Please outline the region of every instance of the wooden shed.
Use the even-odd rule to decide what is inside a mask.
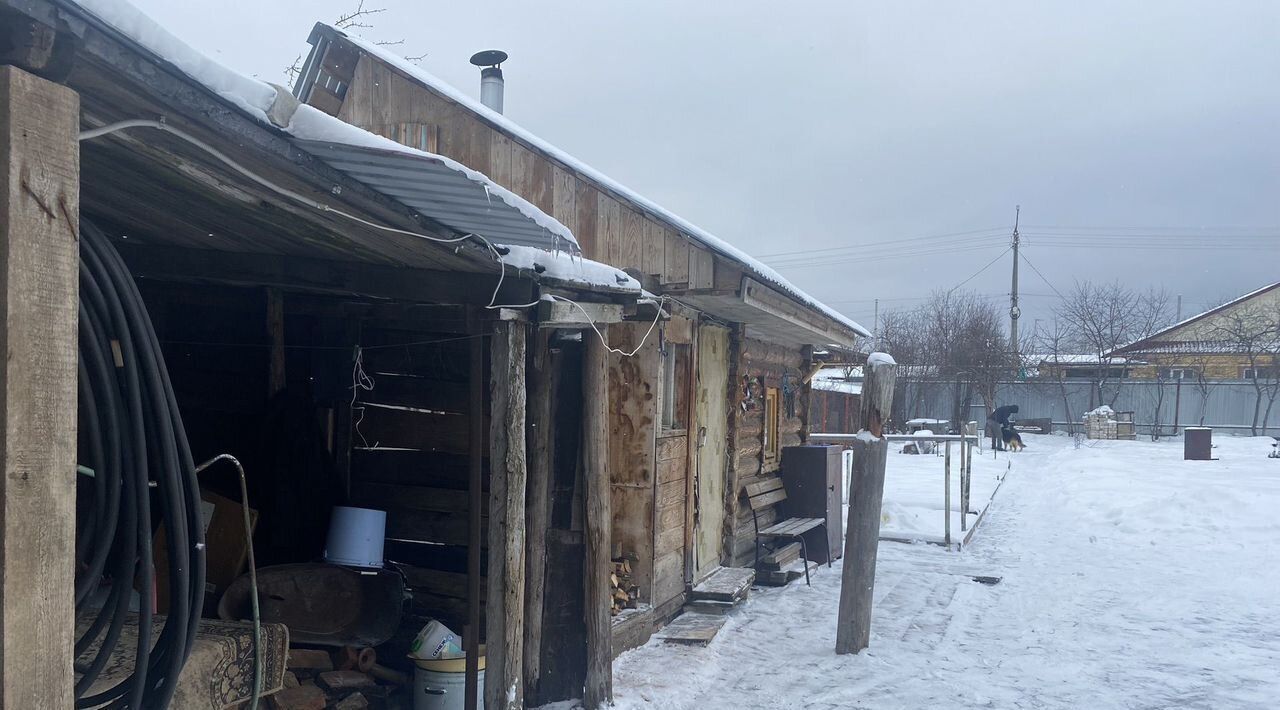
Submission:
[[[546,210],[573,230],[586,257],[621,268],[638,278],[672,316],[653,332],[640,321],[610,327],[608,473],[612,489],[612,554],[629,562],[642,613],[614,618],[613,654],[637,644],[681,611],[689,592],[720,568],[751,566],[755,528],[744,498],[745,487],[778,477],[782,448],[805,441],[812,394],[804,376],[813,369],[813,346],[853,348],[865,331],[727,243],[621,185],[393,53],[328,25],[317,24],[308,41],[314,46],[293,91],[300,100],[345,121],[400,142],[447,156],[492,176],[497,182]],[[557,683],[544,678],[541,687],[532,684],[525,690],[543,702],[575,697],[578,679]],[[779,513],[772,506],[757,511],[761,526],[773,522]]]

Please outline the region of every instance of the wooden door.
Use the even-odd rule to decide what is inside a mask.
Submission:
[[[695,470],[695,496],[694,559],[695,579],[700,580],[720,565],[723,532],[726,468],[729,349],[729,330],[720,327],[706,325],[699,328],[697,360],[697,380],[695,402],[695,429],[690,443],[696,447]]]

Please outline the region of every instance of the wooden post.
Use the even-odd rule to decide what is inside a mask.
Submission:
[[[0,708],[73,707],[74,561],[76,492],[79,155],[78,151],[79,105],[77,93],[9,66],[0,67],[0,158],[5,163],[0,210],[0,298],[4,299],[0,334],[6,353],[0,397],[5,429],[0,448],[4,470],[0,485]]]
[[[611,495],[610,477],[607,465],[609,432],[608,409],[608,350],[601,340],[604,336],[604,326],[600,326],[602,333],[600,337],[591,332],[583,333],[586,341],[583,369],[583,452],[586,499],[585,619],[587,634],[587,662],[584,703],[587,710],[601,708],[612,701],[610,587],[611,561],[610,557]]]
[[[528,437],[528,470],[526,556],[526,588],[523,652],[523,669],[526,695],[535,694],[541,673],[542,625],[544,607],[548,526],[552,461],[552,376],[549,353],[550,330],[539,330],[532,344],[532,371],[529,378]]]
[[[962,532],[967,530],[967,486],[968,472],[966,466],[966,459],[967,441],[962,438],[959,445],[960,485],[960,506],[961,510],[960,527]]]
[[[485,710],[520,710],[523,706],[523,631],[525,576],[525,543],[526,459],[525,442],[526,388],[526,323],[514,321],[499,321],[491,343],[491,388],[489,550],[486,638]]]
[[[853,442],[853,462],[837,627],[836,650],[838,654],[856,653],[868,646],[885,471],[889,443],[882,437],[884,424],[889,418],[896,376],[896,363],[886,355],[875,353],[869,358],[863,387],[861,419],[865,436],[861,435]]]
[[[969,512],[969,507],[971,503],[972,457],[973,459],[973,445],[971,442],[967,448],[966,459],[966,472],[967,472],[964,490],[965,511],[966,517]]]
[[[273,397],[285,388],[286,369],[284,331],[284,300],[281,291],[276,288],[267,288],[266,293],[266,315],[270,352],[269,387],[268,397]]]
[[[485,387],[484,376],[484,339],[477,331],[479,324],[474,317],[469,321],[472,337],[470,344],[469,390],[469,466],[468,575],[468,622],[463,639],[466,652],[464,698],[464,710],[478,710],[478,652],[481,623],[481,592],[482,521],[484,510],[482,465],[483,451],[484,421],[483,408]]]
[[[948,549],[950,549],[951,537],[951,521],[950,517],[952,496],[950,487],[951,479],[951,443],[948,439],[945,443],[944,466],[944,541]]]

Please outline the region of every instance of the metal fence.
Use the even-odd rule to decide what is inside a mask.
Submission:
[[[1150,435],[1155,429],[1162,435],[1177,435],[1186,426],[1208,425],[1227,434],[1248,435],[1257,394],[1248,381],[1207,383],[1207,396],[1193,381],[1109,380],[1101,396],[1095,383],[1081,380],[1051,381],[1028,380],[1001,382],[997,388],[997,405],[1015,404],[1020,407],[1016,419],[1051,418],[1055,429],[1082,431],[1081,415],[1103,403],[1118,411],[1133,411],[1138,433]],[[895,397],[895,417],[903,420],[920,417],[950,418],[952,412],[954,383],[930,381],[900,381],[897,385],[900,395]],[[982,402],[975,394],[966,418],[982,422],[986,415]],[[1266,434],[1280,435],[1280,401],[1272,409]],[[1262,434],[1262,416],[1260,412],[1258,433]]]

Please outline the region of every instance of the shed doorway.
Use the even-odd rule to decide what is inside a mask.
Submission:
[[[727,416],[729,353],[729,330],[723,327],[704,325],[699,328],[697,351],[697,379],[695,403],[695,421],[698,428],[694,442],[697,447],[696,465],[694,554],[695,584],[720,567],[723,534],[727,438],[728,426]]]

